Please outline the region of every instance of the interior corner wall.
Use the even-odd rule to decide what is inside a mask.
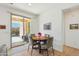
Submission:
[[[31,28],[30,26],[30,34],[34,34],[39,32],[39,21],[38,16],[34,17],[33,17],[30,24]]]
[[[63,29],[63,25],[62,27],[63,23],[62,14],[62,10],[58,9],[60,10],[56,9],[52,9],[50,10],[50,9],[45,12],[41,14],[40,13],[39,20],[40,18],[39,24],[40,24],[39,28],[40,30],[39,31],[45,34],[49,34],[49,35],[54,37],[54,43],[53,41],[54,49],[55,49],[59,51],[63,51],[64,39],[64,37],[63,32],[64,34]],[[43,25],[44,27],[44,24],[48,23],[51,22],[52,24],[51,26],[51,30],[44,30]]]

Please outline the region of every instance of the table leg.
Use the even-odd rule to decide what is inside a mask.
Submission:
[[[41,53],[41,44],[39,42],[39,53]]]

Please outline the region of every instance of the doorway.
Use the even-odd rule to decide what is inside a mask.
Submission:
[[[64,10],[64,15],[65,29],[65,38],[64,51],[65,56],[66,55],[73,56],[71,55],[75,56],[79,55],[79,8],[77,7],[74,7]]]
[[[30,20],[32,19],[29,18],[16,15],[12,14],[11,17],[11,21],[12,19],[11,24],[11,43],[12,47],[15,47],[23,45],[26,43],[23,39],[22,36],[23,36],[30,33]]]

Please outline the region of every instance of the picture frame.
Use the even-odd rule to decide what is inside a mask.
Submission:
[[[70,28],[71,30],[78,29],[79,29],[79,24],[70,24]]]
[[[0,25],[0,29],[6,29],[6,25]]]
[[[45,24],[44,25],[44,30],[51,30],[51,23],[50,22]]]

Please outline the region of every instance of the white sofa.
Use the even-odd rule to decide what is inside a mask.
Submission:
[[[1,44],[3,45],[0,45],[0,56],[7,56],[7,49],[5,44]]]

